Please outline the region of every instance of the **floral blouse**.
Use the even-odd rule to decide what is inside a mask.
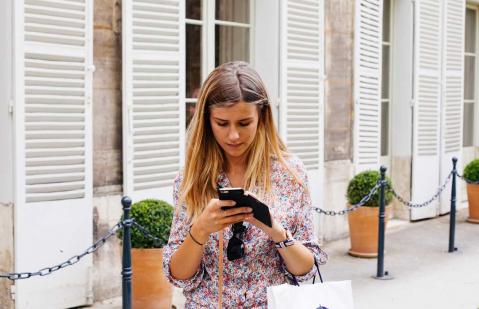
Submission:
[[[267,308],[267,287],[287,283],[286,276],[292,278],[285,265],[272,240],[261,230],[250,224],[243,235],[243,241],[245,245],[245,257],[230,262],[226,257],[226,251],[228,240],[233,236],[231,226],[223,230],[224,243],[223,276],[223,308]],[[205,246],[204,253],[201,263],[195,275],[189,279],[181,280],[172,277],[169,267],[172,256],[182,243],[188,234],[189,226],[186,210],[186,204],[178,205],[179,191],[182,180],[181,172],[174,181],[174,195],[175,211],[169,240],[163,251],[163,268],[166,275],[172,284],[181,288],[186,298],[185,308],[218,308],[218,269],[219,243],[218,232],[211,234]],[[293,177],[277,160],[273,160],[271,177],[274,200],[269,206],[272,216],[293,234],[293,238],[311,250],[319,266],[327,261],[327,254],[320,249],[313,234],[312,209],[310,195],[303,187],[295,182]],[[294,155],[285,160],[295,170],[307,186],[307,174],[302,162]],[[306,275],[295,277],[300,282],[311,278],[317,273],[315,265]],[[231,186],[225,173],[221,173],[218,179],[219,186],[224,187]]]

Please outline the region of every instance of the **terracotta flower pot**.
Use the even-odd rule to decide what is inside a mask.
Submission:
[[[162,249],[153,248],[151,249],[132,249],[132,269],[133,273],[132,278],[133,306],[134,309],[170,309],[172,304],[172,297],[173,291],[169,282],[163,273],[162,268]]]
[[[479,223],[479,184],[467,184],[467,190],[469,209],[469,217],[466,221],[473,223]]]
[[[351,248],[348,252],[350,255],[359,257],[372,258],[377,257],[378,243],[378,239],[379,207],[359,207],[357,210],[353,211],[348,214],[349,229],[350,234]],[[387,205],[385,210],[386,214],[385,221],[386,223],[390,216],[392,209],[391,205]]]

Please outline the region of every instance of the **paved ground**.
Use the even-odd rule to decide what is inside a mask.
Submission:
[[[351,257],[346,253],[349,248],[349,238],[329,243],[324,246],[330,257],[329,263],[321,268],[324,279],[328,281],[343,280],[352,280],[355,309],[431,308],[438,309],[479,309],[479,224],[466,223],[467,210],[458,211],[455,242],[458,252],[448,253],[449,216],[413,223],[393,220],[388,228],[386,239],[386,245],[385,268],[394,279],[390,280],[376,280],[371,277],[376,274],[377,259],[364,259]],[[100,309],[121,309],[121,299],[114,299],[102,304],[98,304],[89,308]],[[177,295],[175,302],[181,301],[181,296]]]
[[[356,309],[389,308],[418,308],[479,309],[479,225],[465,222],[467,211],[462,209],[457,216],[455,244],[459,251],[448,254],[449,216],[413,223],[397,224],[389,229],[386,238],[385,268],[394,279],[390,280],[378,280],[371,277],[376,274],[377,260],[354,258],[349,256],[345,253],[349,247],[349,239],[341,240],[327,244],[325,248],[330,256],[330,262],[322,268],[326,280],[352,280],[353,294]]]

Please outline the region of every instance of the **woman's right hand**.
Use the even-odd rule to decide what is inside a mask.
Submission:
[[[248,207],[241,207],[222,210],[221,208],[234,206],[236,203],[230,200],[220,200],[215,198],[210,200],[199,217],[195,221],[192,227],[192,233],[194,233],[195,238],[198,237],[198,241],[205,243],[208,239],[210,234],[222,230],[228,226],[238,222],[245,221],[253,217],[252,208]]]

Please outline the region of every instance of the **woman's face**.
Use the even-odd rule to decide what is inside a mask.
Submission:
[[[246,152],[253,141],[256,134],[259,117],[258,108],[254,105],[241,101],[229,107],[215,107],[211,109],[210,116],[210,122],[215,139],[224,151],[227,159],[244,159],[247,153]]]

